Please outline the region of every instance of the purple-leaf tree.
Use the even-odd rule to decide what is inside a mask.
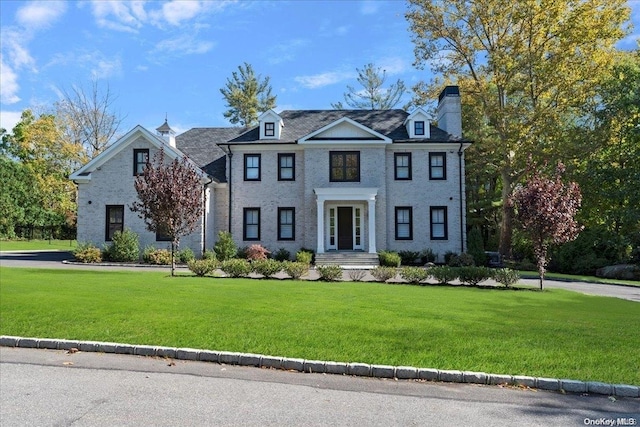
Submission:
[[[583,228],[577,224],[575,217],[580,207],[582,198],[579,186],[574,181],[566,184],[562,181],[562,175],[566,169],[560,161],[556,168],[555,177],[549,178],[541,175],[535,165],[530,165],[531,175],[525,184],[516,188],[510,200],[516,209],[516,217],[523,230],[530,236],[536,258],[540,281],[540,289],[543,289],[544,276],[549,259],[547,254],[550,246],[562,244],[575,239]]]
[[[164,149],[161,148],[153,157],[153,162],[146,166],[141,174],[136,177],[134,185],[139,199],[130,206],[131,211],[136,212],[144,220],[148,230],[166,236],[171,239],[171,275],[175,275],[175,251],[179,246],[180,238],[193,232],[200,223],[203,212],[203,185],[201,177],[185,156],[166,165]]]

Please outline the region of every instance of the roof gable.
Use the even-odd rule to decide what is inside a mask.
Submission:
[[[348,117],[343,117],[318,129],[304,136],[297,141],[301,144],[322,143],[327,143],[348,141],[356,143],[392,143],[391,139],[384,135],[355,121]]]
[[[162,148],[167,156],[172,159],[185,157],[183,153],[168,144],[162,139],[141,126],[137,125],[105,150],[82,167],[71,174],[68,179],[80,182],[87,182],[91,180],[91,173],[106,163],[115,156],[134,142],[143,137],[152,146],[158,149]],[[204,174],[200,168],[196,167],[197,171],[204,176]]]

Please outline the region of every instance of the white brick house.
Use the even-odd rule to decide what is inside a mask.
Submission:
[[[259,117],[259,125],[251,129],[229,128],[195,128],[175,137],[166,123],[158,129],[159,137],[138,126],[93,160],[70,176],[79,187],[78,214],[78,240],[103,245],[116,229],[129,228],[141,235],[141,245],[163,246],[128,207],[137,198],[133,183],[135,171],[163,145],[169,158],[186,155],[202,169],[206,212],[199,230],[181,241],[197,252],[213,246],[218,230],[230,230],[239,247],[259,243],[273,251],[283,247],[293,253],[302,247],[314,249],[318,253],[337,251],[375,253],[380,250],[421,250],[429,248],[442,257],[446,251],[464,252],[465,232],[464,151],[471,143],[462,139],[460,94],[456,86],[448,86],[440,95],[437,116],[438,127],[431,124],[429,115],[420,108],[410,114],[402,110],[315,110],[266,112]]]

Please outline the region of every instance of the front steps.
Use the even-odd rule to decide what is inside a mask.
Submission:
[[[315,265],[337,265],[346,269],[368,269],[377,267],[379,264],[378,254],[372,254],[364,252],[344,251],[332,251],[315,255]]]

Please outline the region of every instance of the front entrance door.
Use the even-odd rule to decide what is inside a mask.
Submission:
[[[338,241],[337,250],[353,250],[353,207],[337,207],[338,219],[338,225],[337,229],[338,235]]]

